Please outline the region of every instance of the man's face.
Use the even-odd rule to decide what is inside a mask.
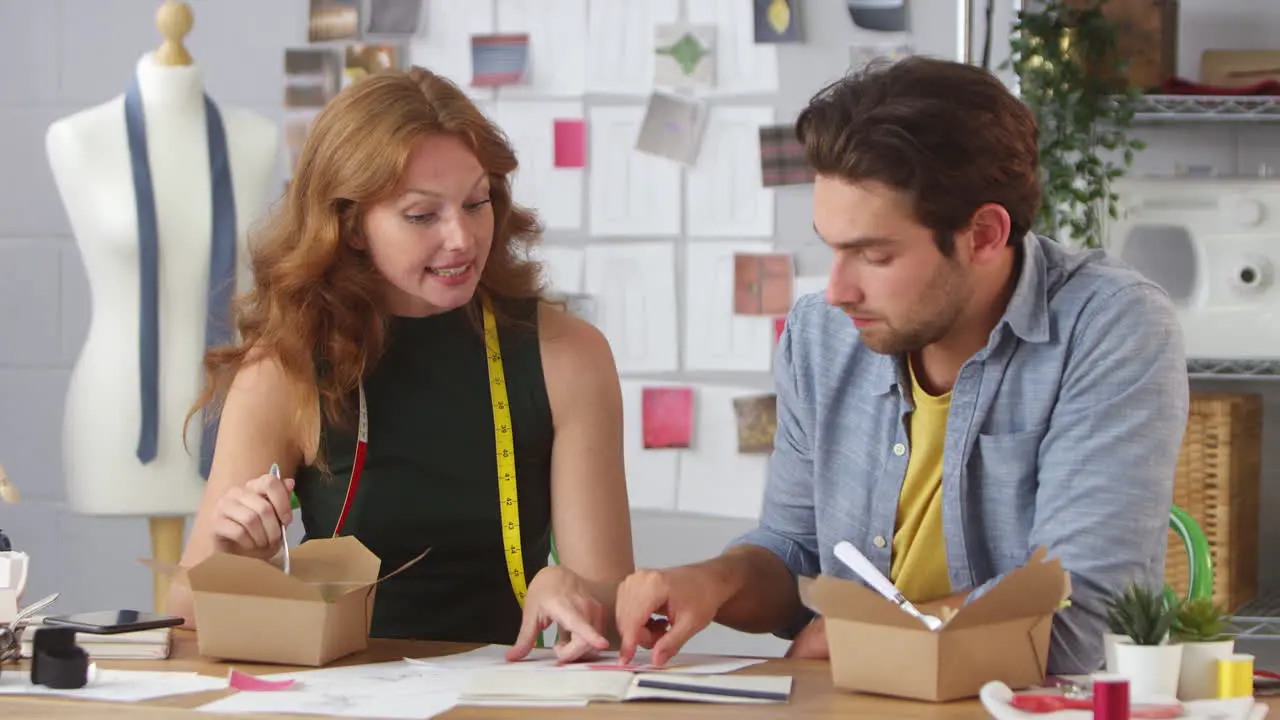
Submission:
[[[908,197],[898,191],[877,182],[850,183],[835,177],[819,176],[815,181],[813,218],[816,232],[835,251],[826,293],[827,303],[839,307],[853,319],[864,345],[881,354],[901,354],[915,352],[946,337],[971,299],[970,267],[958,254],[949,259],[937,248],[933,232],[916,221]]]

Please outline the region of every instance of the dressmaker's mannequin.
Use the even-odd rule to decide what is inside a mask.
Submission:
[[[20,495],[16,487],[8,477],[2,464],[0,467],[0,501],[10,504],[15,504],[19,502]]]
[[[46,137],[48,158],[85,266],[91,291],[92,321],[69,384],[64,423],[63,445],[67,498],[73,512],[96,515],[137,515],[151,517],[153,557],[161,562],[178,562],[185,518],[196,510],[204,489],[199,460],[202,422],[193,420],[185,449],[181,429],[187,412],[201,390],[211,296],[211,266],[245,284],[247,259],[246,233],[266,210],[278,164],[278,134],[275,122],[245,110],[207,106],[201,72],[181,45],[192,16],[185,3],[169,1],[160,8],[156,23],[167,39],[158,51],[144,55],[137,66],[136,85],[123,95],[52,123]],[[149,171],[155,213],[145,211],[146,184],[138,178]],[[167,580],[156,578],[156,609],[161,609],[167,593]],[[211,158],[226,156],[226,163],[211,169]],[[142,232],[154,215],[154,234]],[[127,104],[137,111],[126,121]]]

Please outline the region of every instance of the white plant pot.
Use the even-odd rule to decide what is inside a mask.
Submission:
[[[1153,646],[1118,643],[1115,647],[1117,673],[1130,679],[1130,698],[1153,701],[1173,699],[1177,697],[1184,645],[1166,644]]]
[[[1105,658],[1105,672],[1110,673],[1116,673],[1115,645],[1120,644],[1132,644],[1132,639],[1127,635],[1107,632],[1103,634],[1103,638]]]
[[[1182,653],[1180,677],[1178,688],[1178,698],[1185,701],[1217,698],[1218,660],[1229,658],[1234,652],[1234,639],[1227,639],[1222,641],[1206,642],[1192,642],[1182,643]]]

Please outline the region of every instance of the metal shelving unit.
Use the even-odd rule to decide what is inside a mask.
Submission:
[[[1280,360],[1222,359],[1197,358],[1187,360],[1187,369],[1189,377],[1194,380],[1228,380],[1273,381],[1280,380]]]
[[[1184,95],[1157,95],[1153,94],[1140,97],[1135,110],[1134,122],[1146,124],[1168,122],[1280,122],[1280,96],[1206,96]]]
[[[1232,621],[1225,632],[1240,639],[1259,640],[1280,640],[1280,593],[1272,593],[1259,596],[1238,609]]]

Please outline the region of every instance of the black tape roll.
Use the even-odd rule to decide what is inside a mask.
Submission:
[[[87,684],[89,662],[87,653],[75,643],[75,630],[71,628],[54,628],[47,627],[37,629],[33,638],[33,646],[30,677],[33,684],[46,686],[55,689],[75,689],[83,687]]]

